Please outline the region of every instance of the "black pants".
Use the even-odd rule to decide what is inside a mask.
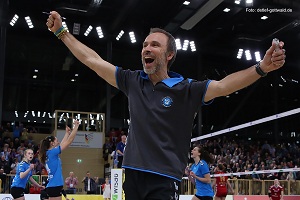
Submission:
[[[0,191],[1,193],[5,193],[6,189],[6,175],[4,174],[0,174],[0,178],[2,182],[1,187],[3,191]]]
[[[125,169],[125,181],[123,185],[124,192],[125,194],[125,198],[131,200],[179,200],[179,191],[180,182],[174,179],[159,175],[151,173],[145,172],[129,169]]]
[[[213,200],[213,197],[207,196],[201,196],[195,195],[198,199],[203,200]]]
[[[122,167],[123,157],[124,156],[118,156],[118,161],[117,168],[121,168]]]

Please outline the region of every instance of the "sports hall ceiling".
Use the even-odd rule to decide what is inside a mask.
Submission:
[[[41,1],[31,0],[22,1],[18,0],[4,0],[1,4],[2,9],[1,24],[2,30],[6,30],[5,45],[4,93],[3,98],[3,120],[16,110],[20,112],[31,111],[52,112],[57,109],[64,110],[74,110],[92,112],[106,112],[107,101],[111,102],[111,117],[117,119],[128,119],[127,100],[121,92],[113,88],[107,97],[107,85],[96,74],[76,60],[64,45],[52,33],[48,31],[45,24],[47,17],[43,12],[55,10],[65,17],[69,31],[73,32],[74,23],[80,24],[80,32],[75,37],[93,49],[103,57],[118,66],[131,69],[142,69],[140,58],[140,52],[143,41],[152,26],[163,28],[172,33],[174,37],[195,42],[197,51],[192,52],[190,48],[186,51],[180,50],[171,70],[181,73],[185,77],[201,80],[208,79],[220,79],[230,73],[243,69],[256,63],[254,56],[254,51],[260,51],[262,55],[270,45],[273,38],[278,38],[285,42],[287,60],[284,68],[270,74],[265,78],[243,90],[229,96],[218,99],[211,105],[203,108],[203,123],[208,131],[239,124],[296,108],[300,106],[300,62],[299,58],[300,30],[300,1],[282,0],[253,0],[253,5],[246,5],[245,0],[241,0],[239,5],[233,0],[191,0],[189,5],[183,5],[184,0],[45,0]],[[252,61],[246,61],[244,54],[241,59],[235,58],[239,48],[248,49],[252,52]],[[127,34],[134,30],[137,42],[132,45]],[[30,29],[23,18],[29,15],[35,28]],[[104,38],[99,38],[95,29],[96,25],[102,27]],[[15,14],[20,17],[13,27],[8,24]],[[90,24],[94,27],[90,34],[86,37],[84,33]],[[115,38],[122,29],[125,33],[118,42]],[[267,20],[262,20],[261,16],[268,16]],[[224,8],[229,8],[230,12],[224,12]],[[35,80],[32,75],[38,75]],[[300,117],[296,117],[298,123]]]

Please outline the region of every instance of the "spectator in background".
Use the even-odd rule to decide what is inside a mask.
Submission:
[[[17,126],[15,122],[13,125],[13,138],[20,138],[21,131],[21,127]]]
[[[4,128],[4,131],[7,132],[13,132],[13,128],[9,122],[8,122]]]
[[[9,148],[12,148],[10,149],[14,148],[14,142],[12,141],[10,141],[9,146]]]
[[[84,183],[84,190],[85,190],[87,194],[96,194],[97,186],[96,182],[97,184],[99,179],[98,177],[91,178],[90,176],[90,172],[88,171],[87,170],[86,177],[83,178],[82,183]]]
[[[2,155],[0,161],[0,169],[3,169],[5,174],[9,174],[10,172],[10,168],[11,170],[10,166],[9,161],[5,159],[5,155]]]
[[[16,174],[16,172],[17,166],[19,162],[18,163],[18,159],[14,159],[10,167],[11,167],[10,175],[11,174]]]
[[[109,133],[110,142],[113,144],[117,144],[118,134],[117,136],[118,133],[113,127]]]
[[[1,158],[3,155],[5,159],[7,161],[9,161],[10,157],[10,154],[11,150],[9,150],[9,145],[8,144],[4,144],[3,148],[3,152],[2,150],[0,154]]]
[[[104,144],[103,145],[103,157],[105,161],[108,161],[108,158],[110,154],[111,154],[113,150],[112,148],[112,144],[108,138],[107,138]]]
[[[22,151],[24,152],[26,149],[24,141],[21,141],[20,144],[21,145],[17,148],[17,152]],[[23,154],[23,153],[22,152],[22,154]]]
[[[6,158],[4,157],[6,156],[2,155],[0,161],[0,178],[2,182],[1,186],[3,191],[2,192],[2,193],[6,193],[5,192],[8,186],[6,184],[7,173],[8,175],[10,172],[10,166],[8,161],[4,159]]]
[[[297,188],[296,177],[297,179],[296,174],[296,172],[291,172],[293,171],[289,172],[286,178],[286,180],[290,181],[291,192],[292,194],[296,194],[297,192]]]
[[[256,181],[260,181],[260,177],[259,174],[255,173],[254,173],[250,176],[252,176],[252,180]],[[253,171],[258,171],[257,167],[254,167]]]
[[[24,140],[22,141],[28,140],[28,136],[29,134],[27,130],[27,128],[23,128],[21,135],[20,140]]]
[[[65,179],[65,183],[67,187],[68,190],[72,191],[73,194],[77,193],[76,192],[76,187],[78,184],[78,178],[76,177],[74,177],[74,172],[70,172],[69,175],[70,176]]]
[[[14,141],[14,148],[18,149],[17,148],[21,145],[20,143],[20,139],[18,138],[14,138],[13,143]]]
[[[118,156],[116,150],[114,150],[111,154],[111,156],[113,160],[113,168],[117,168],[118,166]]]
[[[43,165],[40,161],[39,159],[35,158],[34,157],[35,171],[36,176],[37,175],[41,175],[41,170],[42,172]]]
[[[47,176],[48,174],[47,170],[46,170],[44,166],[41,171],[41,175]]]
[[[20,150],[16,152],[15,156],[18,160],[20,163],[21,161],[22,160],[24,151],[22,150]]]
[[[101,186],[103,191],[103,196],[104,200],[110,200],[111,194],[111,185],[109,181],[110,181],[109,178],[105,178],[105,183]]]
[[[124,152],[126,145],[126,141],[127,137],[126,135],[122,135],[121,137],[121,141],[118,143],[116,148],[117,156],[118,161],[117,168],[121,168],[122,167]]]

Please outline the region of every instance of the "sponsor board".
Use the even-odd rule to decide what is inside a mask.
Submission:
[[[74,139],[74,140],[70,146],[70,147],[89,148],[102,148],[103,146],[103,137],[104,137],[102,132],[92,132],[82,131],[78,131]],[[63,138],[65,134],[65,131],[61,130],[58,130],[57,133],[57,137],[60,142]]]
[[[111,200],[122,200],[122,179],[123,173],[122,169],[111,169]]]

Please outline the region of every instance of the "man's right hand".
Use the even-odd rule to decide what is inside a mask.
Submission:
[[[48,29],[54,33],[60,28],[62,27],[62,20],[60,14],[55,11],[51,11],[49,17],[48,17],[46,25],[47,25]]]

